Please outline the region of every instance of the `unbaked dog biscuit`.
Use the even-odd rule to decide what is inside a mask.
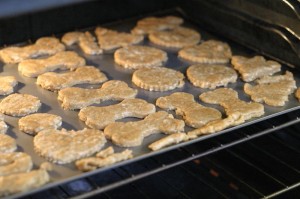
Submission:
[[[130,46],[122,48],[121,48],[117,50],[114,54],[114,59],[116,63],[125,68],[133,69],[146,68],[162,66],[162,63],[167,61],[168,57],[167,58],[167,53],[159,49],[153,47],[145,46]]]
[[[258,85],[252,85],[248,83],[247,82],[244,86],[244,90],[246,94],[250,95],[252,100],[256,102],[260,102],[263,103],[263,102],[271,106],[284,106],[285,104],[288,100],[288,96],[294,92],[297,87],[292,73],[288,71],[287,71],[285,75],[271,76],[262,77],[261,79],[257,80]]]
[[[53,91],[59,90],[64,88],[73,86],[78,84],[82,84],[86,83],[91,84],[96,84],[101,83],[107,80],[107,76],[98,69],[92,66],[82,66],[84,67],[79,67],[73,71],[64,73],[60,73],[48,72],[38,76],[36,83],[42,87],[42,88],[47,89]]]
[[[208,40],[198,45],[185,47],[178,52],[178,56],[189,61],[206,64],[223,64],[228,63],[232,56],[232,53],[230,48],[228,44],[220,41],[212,40]]]
[[[72,31],[74,32],[69,32],[64,34],[61,39],[61,40],[65,45],[70,46],[79,42],[79,37],[85,34],[82,32],[76,31]]]
[[[31,157],[27,154],[22,152],[11,152],[9,153],[0,153],[0,176],[5,176],[16,173],[27,172],[31,170],[33,165]]]
[[[142,68],[135,71],[132,76],[132,82],[137,86],[144,89],[152,91],[165,91],[172,90],[176,88],[180,88],[183,87],[184,83],[184,76],[181,72],[168,68],[163,67],[160,67],[156,68]]]
[[[50,181],[50,177],[48,173],[45,169],[37,169],[39,170],[34,170],[27,172],[18,173],[5,176],[0,176],[0,196],[5,196],[21,192],[24,192],[32,190],[36,188],[40,187]]]
[[[193,95],[188,93],[181,92],[177,92],[167,96],[158,98],[156,102],[157,106],[163,109],[170,110],[175,110],[177,115],[178,115],[182,116],[186,124],[192,127],[197,128],[201,127],[202,126],[211,121],[219,119],[222,117],[222,114],[216,109],[208,107],[203,106],[195,101]]]
[[[106,50],[110,50],[118,48],[140,43],[145,38],[141,35],[137,35],[123,32],[119,32],[101,27],[97,27],[95,30],[95,33],[97,37],[99,45],[102,49]]]
[[[91,33],[87,31],[82,35],[79,38],[79,45],[83,52],[89,55],[98,55],[103,53],[103,51],[98,45],[95,38]]]
[[[45,129],[56,129],[60,127],[62,123],[62,118],[59,116],[51,114],[45,113],[36,113],[34,114],[33,114],[20,118],[18,122],[19,130],[23,132],[28,134],[35,135],[39,132]]]
[[[271,75],[281,70],[281,65],[277,62],[270,60],[265,60],[265,58],[261,56],[256,56],[252,58],[248,58],[241,56],[233,56],[231,62],[234,68],[240,73],[242,78],[245,82],[249,82],[261,77],[268,75]]]
[[[13,91],[14,87],[18,84],[18,82],[14,76],[1,76],[0,79],[0,95],[7,95],[13,93],[14,89]]]
[[[76,161],[75,166],[81,171],[91,171],[96,169],[99,168],[111,165],[124,160],[130,159],[133,157],[132,152],[132,150],[127,149],[123,151],[118,153],[114,153],[114,151],[112,147],[110,147],[108,148],[110,153],[101,153],[105,155],[100,156],[84,158]]]
[[[65,46],[56,38],[52,37],[43,37],[39,39],[33,44],[22,47],[8,47],[1,50],[0,51],[0,59],[5,63],[18,63],[24,60],[44,55],[52,55],[65,50]]]
[[[143,118],[150,114],[155,112],[155,107],[153,104],[149,103],[142,99],[124,99],[121,103],[113,105],[101,107],[90,106],[85,108],[81,109],[78,115],[80,120],[84,121],[86,125],[92,128],[99,129],[103,129],[109,124],[114,122],[119,119],[130,117]]]
[[[89,156],[98,151],[105,145],[106,141],[105,137],[102,131],[94,129],[86,129],[78,131],[62,129],[63,130],[47,129],[41,131],[35,136],[33,140],[34,148],[35,152],[41,156],[54,163],[63,164],[69,163],[78,159],[83,158]]]
[[[165,31],[161,31],[153,32],[149,34],[149,40],[155,44],[166,47],[173,48],[182,48],[188,46],[197,45],[195,44],[199,43],[201,37],[199,33],[193,29],[181,27],[174,28],[176,29]]]
[[[253,118],[262,116],[264,113],[264,107],[262,104],[254,102],[247,102],[243,101],[238,98],[238,93],[234,90],[230,88],[221,88],[203,93],[198,97],[204,102],[214,104],[218,104],[224,107],[227,117],[223,119],[219,119],[214,121],[212,121],[201,127],[192,131],[188,132],[189,139],[194,139],[201,135],[203,135],[217,132],[229,127],[238,125],[244,123],[245,121]]]
[[[177,27],[183,23],[183,19],[181,17],[173,16],[167,16],[163,17],[147,17],[142,19],[137,22],[137,25],[130,31],[134,34],[138,34],[141,35],[148,34],[152,32],[166,30],[171,29],[175,29],[173,28]]]
[[[36,77],[44,73],[53,71],[58,69],[63,70],[67,69],[72,70],[85,65],[85,59],[81,57],[76,53],[72,51],[62,51],[50,57],[43,59],[31,59],[25,60],[19,63],[18,67],[18,71],[24,76],[31,77]]]
[[[4,134],[0,134],[0,153],[7,153],[15,151],[17,148],[16,140],[9,136]]]
[[[156,151],[171,145],[177,144],[181,142],[187,141],[188,139],[188,138],[187,134],[183,133],[174,133],[152,143],[148,146],[152,151]]]
[[[193,85],[198,87],[203,88],[215,89],[216,87],[223,86],[227,86],[228,83],[235,83],[237,80],[237,74],[235,70],[231,68],[224,65],[212,65],[196,64],[198,65],[193,65],[188,68],[186,73],[188,78]]]
[[[149,136],[153,134],[161,133],[170,134],[184,131],[185,124],[182,120],[174,119],[173,115],[169,114],[164,111],[160,111],[151,114],[144,118],[144,120],[133,122],[117,122],[110,124],[104,129],[104,133],[107,139],[110,139],[115,144],[119,146],[126,147],[132,147],[141,145],[145,137]]]
[[[0,112],[7,115],[14,116],[23,116],[39,111],[37,110],[41,107],[41,103],[40,100],[36,97],[28,94],[24,94],[14,93],[4,98],[0,103]]]
[[[81,109],[87,106],[94,104],[98,104],[104,101],[111,100],[116,100],[120,101],[124,99],[128,99],[133,98],[137,95],[137,90],[132,88],[128,87],[127,83],[117,80],[111,80],[104,83],[101,88],[97,89],[86,89],[75,87],[64,88],[58,92],[58,100],[62,102],[61,105],[64,109],[68,110]]]

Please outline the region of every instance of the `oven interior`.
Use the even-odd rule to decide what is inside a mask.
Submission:
[[[295,198],[300,195],[300,136],[298,132],[300,126],[299,121],[300,110],[295,109],[289,112],[215,136],[150,157],[90,175],[83,176],[75,180],[44,189],[35,190],[31,192],[18,194],[8,197],[37,198],[137,198],[152,198],[156,197],[179,198]],[[122,23],[123,20],[134,20],[147,16],[173,14],[179,14],[196,26],[219,38],[248,52],[254,52],[279,61],[296,73],[300,63],[299,57],[300,53],[299,6],[296,1],[246,0],[228,0],[224,1],[210,0],[169,1],[163,0],[140,1],[136,0],[100,0],[96,1],[58,1],[39,3],[34,0],[29,8],[24,2],[10,1],[0,1],[0,24],[0,46],[24,42],[31,42],[42,36],[54,35],[60,37],[63,33],[74,30],[79,30],[115,22]]]

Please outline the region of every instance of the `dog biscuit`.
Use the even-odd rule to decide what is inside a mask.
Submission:
[[[82,35],[79,38],[79,45],[83,52],[89,55],[98,55],[103,53],[103,51],[98,45],[95,38],[91,33],[87,31]]]
[[[172,30],[162,31],[153,32],[149,34],[149,40],[155,44],[166,47],[173,48],[182,48],[188,46],[196,45],[200,41],[201,37],[199,33],[196,31],[189,28],[180,27],[176,27],[176,28]]]
[[[157,68],[142,68],[135,71],[132,76],[132,82],[137,86],[144,89],[152,91],[165,91],[172,90],[174,89],[183,87],[184,83],[184,76],[181,72],[168,68],[163,67],[159,67]]]
[[[114,54],[114,59],[116,63],[125,68],[133,69],[146,68],[162,66],[162,63],[167,61],[167,53],[159,49],[151,47],[145,46],[129,46],[118,49]]]
[[[87,106],[94,104],[99,104],[104,101],[111,100],[122,101],[120,100],[134,98],[137,94],[137,90],[132,88],[128,87],[127,83],[117,80],[111,80],[104,83],[101,88],[97,89],[86,89],[75,87],[64,88],[58,92],[58,100],[62,102],[61,105],[64,109],[68,110],[81,109]]]
[[[89,156],[98,151],[103,147],[106,142],[103,132],[95,129],[88,129],[84,129],[79,131],[74,131],[72,130],[68,131],[64,129],[60,130],[50,129],[46,129],[40,132],[35,136],[33,140],[35,152],[41,156],[54,163],[63,164],[69,163],[81,158]]]
[[[132,152],[131,150],[127,149],[123,151],[118,153],[111,152],[113,153],[103,157],[90,157],[79,160],[77,160],[75,164],[79,171],[91,171],[96,169],[99,168],[111,165],[125,160],[130,159],[133,157]]]
[[[256,102],[260,102],[263,103],[263,102],[271,106],[284,106],[287,101],[288,101],[288,96],[294,92],[296,88],[296,83],[294,79],[293,75],[291,72],[287,71],[285,75],[269,76],[265,76],[260,79],[256,81],[258,84],[254,86],[248,83],[247,82],[244,86],[244,90],[246,94],[250,95],[252,100]]]
[[[45,169],[37,169],[39,170],[34,170],[27,172],[18,173],[5,176],[0,176],[0,196],[5,196],[21,192],[24,192],[40,187],[50,181],[50,177],[48,173]]]
[[[14,116],[23,116],[39,111],[37,110],[41,107],[41,103],[40,100],[36,97],[28,94],[24,94],[14,93],[4,98],[0,103],[0,112],[7,115]]]
[[[171,145],[177,144],[181,142],[187,141],[188,140],[188,136],[184,133],[174,133],[154,142],[148,146],[152,151],[156,151]]]
[[[101,83],[108,80],[105,74],[103,73],[98,69],[92,66],[82,66],[84,67],[79,67],[73,71],[68,72],[64,73],[60,73],[48,72],[38,76],[37,81],[36,83],[42,87],[42,88],[53,91],[59,90],[64,88],[73,86],[78,84],[82,84],[86,83],[91,84],[96,84]]]
[[[219,119],[222,117],[222,114],[216,109],[208,107],[203,106],[195,101],[193,95],[188,93],[181,92],[177,92],[165,97],[161,97],[157,99],[156,104],[159,107],[163,109],[170,110],[175,110],[177,115],[179,115],[183,117],[183,119],[187,125],[196,128],[198,128],[206,124],[211,121]]]
[[[241,56],[233,56],[231,62],[234,68],[241,74],[241,78],[246,82],[249,82],[261,77],[268,75],[271,75],[281,70],[281,65],[277,62],[270,60],[266,61],[264,57],[260,56],[256,56],[252,58],[248,58]]]
[[[119,32],[100,27],[98,27],[95,29],[95,33],[97,37],[99,45],[102,49],[106,50],[110,50],[118,48],[140,43],[145,38],[141,35],[137,35],[123,32]]]
[[[56,38],[52,37],[42,37],[35,42],[35,44],[29,45],[22,47],[8,47],[1,50],[0,51],[0,59],[5,63],[18,63],[24,60],[44,55],[52,55],[65,50],[65,46]]]
[[[45,129],[56,129],[60,127],[62,123],[62,118],[59,116],[51,114],[45,113],[36,113],[21,118],[18,122],[19,130],[23,132],[28,134],[35,135],[39,132]]]
[[[85,34],[82,32],[75,31],[71,32],[65,33],[61,39],[61,40],[65,45],[70,46],[75,44],[79,42],[79,37]]]
[[[14,89],[13,91],[14,87],[18,84],[18,82],[14,76],[1,76],[0,79],[0,95],[7,95],[13,93]]]
[[[0,153],[5,153],[14,152],[17,148],[16,140],[9,136],[4,134],[0,134]]]
[[[31,170],[33,165],[31,157],[27,154],[22,152],[11,152],[9,153],[0,153],[0,176],[5,176],[16,173],[27,172]]]
[[[64,70],[68,69],[73,70],[77,68],[85,65],[85,60],[76,53],[72,51],[63,51],[45,59],[31,59],[25,60],[20,62],[18,66],[18,70],[23,76],[32,77],[36,77],[47,72],[49,72],[57,70],[57,69]]]
[[[153,104],[149,103],[144,100],[140,99],[124,99],[121,103],[114,105],[99,107],[92,106],[86,107],[80,110],[79,114],[79,119],[85,122],[86,125],[92,128],[99,129],[103,129],[108,125],[115,122],[116,120],[128,117],[132,117],[143,118],[150,114],[155,112],[155,107]]]
[[[188,68],[186,73],[188,78],[193,85],[198,87],[203,88],[215,89],[216,87],[223,86],[227,86],[228,83],[235,83],[237,79],[237,74],[235,70],[231,68],[224,65],[204,65],[196,64],[198,65],[193,65]]]
[[[244,123],[245,121],[255,117],[261,117],[264,113],[264,107],[262,104],[254,102],[247,102],[243,101],[238,98],[238,93],[234,90],[230,88],[220,88],[213,91],[202,93],[199,97],[203,102],[214,104],[218,104],[224,107],[227,117],[223,119],[219,119],[214,121],[212,121],[201,127],[197,129],[191,131],[187,133],[189,138],[190,139],[194,139],[201,135],[203,135],[217,132],[229,127],[238,125]]]
[[[228,63],[232,56],[232,53],[230,48],[228,44],[220,41],[212,40],[208,40],[198,45],[185,47],[178,52],[178,56],[186,60],[198,63],[207,64],[223,64]]]
[[[172,115],[164,111],[160,111],[151,114],[144,118],[144,120],[133,122],[117,122],[110,124],[104,129],[104,133],[107,139],[110,139],[115,144],[119,146],[126,147],[132,147],[141,145],[145,137],[149,136],[153,134],[162,133],[170,134],[184,131],[184,123],[182,120],[174,119]]]
[[[176,27],[177,27],[183,23],[183,19],[179,17],[175,16],[168,16],[164,17],[147,17],[142,19],[138,21],[136,26],[133,28],[131,32],[134,34],[144,35],[152,32],[166,30],[173,29]]]

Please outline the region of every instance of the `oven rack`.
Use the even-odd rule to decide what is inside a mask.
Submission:
[[[298,144],[300,140],[300,136],[295,129],[300,129],[300,111],[298,110],[252,125],[238,129],[226,134],[209,139],[190,145],[153,157],[123,166],[112,170],[101,172],[95,175],[76,180],[51,189],[28,196],[27,198],[38,198],[46,195],[50,198],[88,198],[94,196],[102,198],[110,198],[108,193],[112,194],[125,186],[127,194],[132,190],[143,195],[149,195],[144,191],[140,190],[139,183],[147,181],[149,177],[156,182],[160,179],[167,179],[162,177],[169,172],[174,172],[178,175],[177,169],[182,170],[206,185],[218,195],[222,198],[230,198],[240,192],[251,198],[274,198],[279,197],[285,194],[293,194],[293,190],[300,193],[300,162],[298,161],[300,157],[300,147]],[[187,195],[192,193],[181,190],[169,182],[172,188],[178,194],[184,198],[194,198]],[[247,172],[257,172],[255,175],[259,177],[256,182],[252,181],[254,176],[248,176]],[[235,169],[230,169],[235,163],[237,161]],[[199,177],[197,174],[200,170],[202,175]],[[281,149],[286,153],[279,153]],[[270,163],[269,167],[265,164]],[[208,180],[201,179],[206,177]],[[234,159],[233,163],[229,162]],[[257,162],[261,160],[263,163]]]

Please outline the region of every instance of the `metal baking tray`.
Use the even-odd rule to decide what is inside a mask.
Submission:
[[[8,198],[24,196],[39,191],[64,183],[123,165],[135,161],[162,153],[180,147],[231,131],[232,130],[292,111],[300,108],[298,100],[291,94],[289,100],[284,107],[272,107],[265,104],[265,114],[261,117],[250,120],[238,126],[232,127],[213,134],[203,136],[193,140],[168,147],[159,151],[153,152],[148,149],[148,145],[154,141],[163,137],[163,134],[156,134],[145,138],[143,144],[137,147],[132,147],[134,158],[104,168],[100,168],[94,171],[84,173],[77,170],[73,163],[62,165],[54,164],[54,170],[50,172],[51,178],[51,182],[42,187],[23,193],[16,194],[8,197]],[[78,46],[72,46],[67,50],[74,50],[86,59],[88,65],[92,65],[98,68],[106,74],[109,79],[122,80],[128,83],[130,87],[138,89],[138,97],[146,100],[151,103],[154,103],[158,97],[170,95],[175,92],[187,92],[193,94],[197,102],[205,106],[217,108],[222,112],[224,112],[221,106],[206,104],[199,101],[198,96],[202,93],[209,90],[195,87],[185,78],[185,87],[165,92],[153,92],[140,89],[131,82],[131,76],[133,71],[126,70],[115,64],[113,57],[113,51],[96,56],[87,56],[80,50]],[[14,92],[31,94],[38,97],[42,101],[42,106],[39,112],[45,112],[60,115],[63,119],[62,128],[79,130],[86,127],[84,123],[78,119],[78,111],[67,111],[62,109],[57,99],[57,93],[51,92],[44,89],[35,84],[36,78],[29,78],[19,75],[16,64],[1,64],[0,69],[0,76],[11,75],[16,77],[19,83]],[[37,168],[45,160],[37,155],[33,149],[33,137],[18,130],[18,117],[5,116],[5,120],[9,127],[8,134],[17,140],[18,147],[18,151],[23,151],[31,155],[34,162],[34,167]],[[185,21],[184,26],[193,28],[201,33],[202,40],[215,39],[227,42],[231,47],[234,55],[242,55],[251,57],[257,54],[252,51],[233,42],[213,35],[200,28],[191,22]],[[177,57],[177,50],[160,47],[151,43],[145,38],[143,45],[153,46],[165,50],[168,54],[168,60],[164,66],[175,69],[185,74],[186,69],[193,63],[182,60]],[[130,32],[139,18],[133,18],[102,25],[105,27],[120,31]],[[240,100],[250,101],[250,99],[243,91],[243,82],[239,79],[236,83],[227,86],[234,89],[239,93]],[[300,76],[298,72],[293,70],[298,87],[300,83]],[[80,85],[81,87],[90,88],[97,88],[101,85]],[[119,103],[119,102],[106,102],[98,106],[102,106]],[[114,150],[120,151],[125,149],[114,145]],[[131,121],[136,119],[132,118],[128,118],[120,121]],[[292,69],[283,65],[283,71]],[[93,32],[95,27],[84,29]],[[105,147],[112,145],[109,140]],[[186,131],[193,129],[186,126]],[[169,111],[177,118],[173,111]],[[174,15],[180,15],[176,11]]]

